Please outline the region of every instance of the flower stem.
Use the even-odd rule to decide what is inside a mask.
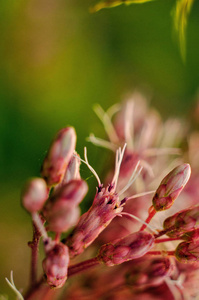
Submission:
[[[160,255],[163,256],[161,255],[166,256],[164,255],[169,256],[174,256],[175,251],[150,251],[146,253],[148,254],[146,255],[150,254],[148,255]]]
[[[41,233],[40,233],[35,224],[33,220],[32,225],[33,223],[33,239],[32,241],[28,243],[28,245],[31,249],[32,253],[31,254],[31,262],[30,279],[30,286],[34,286],[36,284],[37,278],[37,269],[38,255],[38,251],[39,241],[41,237]]]
[[[71,266],[69,266],[68,271],[68,277],[70,277],[77,274],[78,273],[82,272],[95,266],[99,265],[100,263],[97,257],[90,259],[76,264]]]
[[[159,233],[154,235],[155,238],[157,238],[170,232],[176,229],[175,226],[172,226],[166,229],[161,230]]]
[[[176,241],[177,240],[178,241],[182,239],[178,238],[161,238],[163,239],[159,239],[155,240],[155,243],[161,243],[165,242]]]
[[[152,205],[149,209],[149,214],[146,220],[145,219],[145,223],[149,224],[152,218],[153,218],[156,213],[156,211]],[[148,226],[145,224],[144,223],[140,229],[140,231],[142,231]]]

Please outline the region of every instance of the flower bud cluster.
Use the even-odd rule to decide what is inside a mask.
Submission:
[[[130,101],[112,123],[110,112],[104,112],[104,118],[101,114],[103,110],[98,107],[98,114],[103,122],[110,141],[104,141],[93,136],[89,139],[96,143],[103,145],[116,152],[115,170],[110,172],[114,176],[103,185],[94,169],[90,166],[85,151],[85,160],[81,159],[75,151],[76,141],[76,134],[74,128],[68,127],[59,131],[48,151],[41,168],[41,178],[34,178],[27,182],[22,193],[22,203],[26,210],[31,214],[35,230],[31,244],[32,254],[32,269],[31,274],[33,281],[29,294],[43,284],[42,280],[37,282],[35,272],[39,238],[43,239],[45,256],[42,263],[45,278],[49,288],[61,288],[68,278],[76,274],[98,266],[95,272],[84,274],[84,279],[72,282],[68,286],[62,299],[156,299],[174,299],[176,292],[175,287],[179,292],[178,276],[188,271],[188,263],[199,262],[199,205],[195,205],[195,201],[189,201],[190,207],[179,211],[179,207],[185,197],[194,194],[190,187],[186,190],[186,185],[191,175],[191,166],[187,163],[173,164],[174,168],[162,179],[161,173],[170,165],[169,154],[175,155],[179,153],[175,147],[174,141],[181,135],[178,122],[171,121],[166,124],[162,124],[159,115],[153,111],[149,110],[139,97],[139,101],[134,103]],[[94,174],[98,182],[97,190],[90,207],[85,213],[81,215],[79,206],[88,191],[88,184],[80,177],[80,164],[82,160]],[[164,212],[172,207],[173,215],[169,216]],[[157,227],[161,218],[163,222],[163,230]],[[164,159],[158,159],[158,153],[167,155]],[[164,292],[165,297],[157,298],[158,292]],[[159,222],[150,223],[154,215]],[[157,176],[150,186],[150,177]],[[139,205],[130,205],[135,198]],[[134,227],[136,222],[141,223],[141,228]],[[81,254],[75,264],[72,259]],[[170,136],[166,139],[165,135],[169,128]],[[135,195],[135,190],[139,190],[139,195]],[[91,246],[84,254],[84,249]],[[173,284],[174,288],[170,288],[169,283]],[[51,293],[49,297],[56,300]],[[159,238],[166,233],[167,237]],[[142,103],[140,110],[138,102]],[[150,193],[155,196],[149,198]],[[113,230],[108,232],[107,227]],[[143,199],[139,201],[140,194]],[[158,215],[164,216],[158,219]]]

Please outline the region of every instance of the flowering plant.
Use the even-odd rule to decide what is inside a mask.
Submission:
[[[92,143],[109,149],[115,153],[115,168],[110,170],[103,183],[88,161],[86,147],[84,151],[84,160],[76,153],[76,134],[73,127],[66,127],[58,132],[49,149],[41,168],[41,178],[32,178],[26,184],[22,192],[22,204],[31,216],[33,227],[33,239],[28,244],[31,250],[30,284],[23,296],[15,286],[12,273],[8,283],[15,292],[18,299],[32,300],[75,299],[150,299],[195,299],[198,292],[197,280],[199,275],[198,267],[199,255],[199,207],[197,203],[198,193],[198,174],[197,164],[193,164],[191,159],[197,152],[199,135],[195,133],[189,137],[189,150],[183,153],[180,147],[185,136],[183,123],[176,119],[169,120],[163,123],[158,113],[154,110],[149,109],[143,96],[136,92],[122,107],[112,106],[106,113],[99,105],[94,108],[102,122],[109,140],[100,139],[91,134],[88,140]],[[79,206],[88,191],[88,185],[80,174],[81,162],[86,164],[97,180],[96,192],[88,210],[81,215]],[[38,280],[37,268],[39,244],[41,240],[46,255],[42,261],[43,273]],[[185,158],[190,163],[184,163]]]

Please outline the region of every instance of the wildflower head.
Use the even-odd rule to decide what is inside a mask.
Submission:
[[[182,164],[172,170],[161,182],[153,198],[153,204],[154,208],[156,211],[160,211],[168,209],[173,205],[173,203],[178,196],[181,192],[188,181],[191,173],[191,169],[189,164]]]
[[[58,243],[46,253],[46,258],[44,259],[42,264],[43,266],[44,273],[46,277],[47,282],[51,288],[59,288],[63,286],[67,278],[68,267],[69,261],[69,257],[68,250],[67,246],[66,246],[61,243]]]
[[[47,187],[45,180],[41,178],[33,178],[26,183],[24,188],[22,192],[22,203],[24,207],[28,212],[33,213],[38,211],[41,210],[44,204],[48,197],[49,190]]]
[[[61,181],[64,175],[67,166],[70,161],[72,156],[75,149],[76,141],[76,135],[75,131],[73,127],[68,127],[59,131],[56,136],[50,147],[48,152],[44,160],[41,170],[41,174],[42,176],[46,181],[49,186],[55,185]]]
[[[100,249],[98,257],[99,260],[108,266],[111,266],[123,263],[124,262],[131,260],[136,259],[143,256],[153,247],[154,239],[153,235],[149,233],[143,231],[139,231],[131,234],[121,239],[114,242],[103,245]]]

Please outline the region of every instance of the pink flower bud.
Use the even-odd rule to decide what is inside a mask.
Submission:
[[[179,244],[175,251],[175,256],[179,262],[180,261],[182,263],[189,263],[198,262],[199,260],[199,243],[198,243],[183,242]]]
[[[50,287],[57,288],[59,288],[63,286],[67,278],[68,267],[69,261],[69,255],[67,246],[66,246],[61,243],[57,243],[48,253],[47,251],[46,257],[43,261],[42,266],[43,264],[43,269],[48,283]]]
[[[50,147],[50,148],[44,161],[41,170],[41,174],[46,181],[49,186],[54,185],[60,182],[62,179],[66,170],[66,168],[72,156],[75,149],[76,141],[76,135],[75,131],[73,127],[68,127],[59,131]]]
[[[114,242],[103,245],[100,249],[98,257],[99,260],[108,266],[113,266],[131,260],[136,259],[143,256],[153,247],[154,241],[154,236],[149,233],[143,231],[139,231],[131,234],[121,239]]]
[[[56,211],[54,210],[51,214],[47,215],[46,219],[48,223],[47,230],[49,231],[53,231],[57,233],[60,233],[65,232],[73,226],[76,225],[80,216],[80,208],[78,207],[65,207],[61,205],[56,207]]]
[[[43,213],[48,223],[48,229],[52,231],[59,232],[63,232],[68,230],[68,229],[76,224],[78,220],[80,215],[80,211],[78,205],[83,199],[88,191],[88,187],[86,182],[82,180],[73,180],[68,183],[64,185],[57,189],[44,208]]]
[[[191,169],[189,164],[183,164],[173,169],[161,182],[153,198],[153,205],[156,211],[160,211],[168,209],[172,206],[175,199],[176,199],[183,189],[188,181],[191,173]]]
[[[171,237],[179,237],[186,233],[195,229],[199,228],[199,205],[197,206],[195,206],[188,209],[183,210],[168,218],[164,221],[164,227],[167,231],[168,228],[169,230],[171,223],[172,225],[171,231],[166,234],[170,236]]]
[[[52,210],[54,206],[55,208],[57,204],[58,203],[63,202],[63,205],[68,206],[77,206],[83,200],[85,196],[88,191],[88,186],[85,180],[71,180],[70,182],[62,186],[54,192],[52,196],[49,200],[45,207],[45,211]]]
[[[45,180],[44,180],[41,178],[33,178],[27,182],[22,192],[22,203],[25,209],[31,213],[37,212],[37,211],[41,210],[46,200],[47,200],[49,191],[46,184]]]
[[[194,230],[193,230],[189,232],[186,232],[181,238],[184,240],[194,243],[199,243],[199,228]]]
[[[80,168],[80,164],[81,162],[79,158],[77,157],[78,155],[75,151],[74,153],[77,156],[75,156],[72,156],[72,157],[69,163],[64,176],[62,182],[62,184],[68,183],[70,181],[76,179],[81,179],[79,168]]]
[[[148,287],[157,286],[163,283],[165,279],[166,276],[170,275],[171,271],[173,270],[173,266],[169,258],[165,258],[163,257],[159,258],[160,257],[151,260],[150,259],[139,263],[133,267],[129,274],[128,272],[126,275],[127,284],[128,284],[135,287],[140,287],[144,288]]]

